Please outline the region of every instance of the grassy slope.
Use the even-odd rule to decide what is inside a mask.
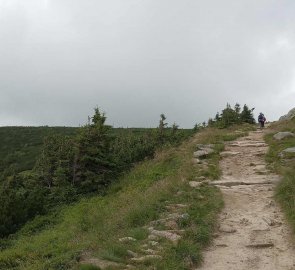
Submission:
[[[282,175],[283,179],[278,186],[276,192],[276,196],[281,205],[285,212],[287,217],[295,232],[295,155],[287,155],[283,158],[278,155],[285,149],[289,147],[295,147],[295,138],[287,138],[283,140],[279,141],[274,140],[273,137],[274,134],[279,131],[290,131],[295,133],[295,118],[291,119],[293,120],[287,121],[277,122],[271,125],[271,133],[266,136],[266,139],[270,146],[268,153],[266,158],[269,164],[270,168],[274,170],[278,174]]]
[[[151,266],[155,266],[159,269],[189,269],[190,264],[198,265],[201,261],[201,249],[210,242],[214,228],[216,216],[222,206],[222,199],[219,190],[213,187],[206,185],[198,189],[189,188],[188,181],[202,175],[214,179],[218,178],[220,173],[218,166],[219,154],[213,154],[208,160],[209,165],[207,169],[202,168],[201,165],[192,166],[192,154],[195,150],[196,143],[217,143],[216,148],[217,152],[223,149],[222,141],[234,139],[240,135],[229,130],[207,129],[188,142],[183,143],[180,147],[167,150],[159,153],[154,160],[146,161],[138,165],[115,185],[114,185],[106,197],[96,197],[85,199],[71,206],[63,208],[58,214],[45,217],[40,217],[28,224],[16,235],[9,240],[2,242],[3,249],[0,253],[0,269],[43,269],[82,269],[78,262],[81,255],[86,253],[92,256],[122,263],[128,263],[130,259],[126,250],[131,249],[136,252],[140,252],[140,246],[147,242],[147,233],[145,225],[167,211],[166,207],[167,203],[184,203],[189,205],[188,213],[190,218],[179,226],[187,230],[177,247],[166,241],[161,241],[161,245],[165,248],[160,252],[164,259],[160,261],[151,261],[140,266],[139,269],[147,269]],[[139,241],[129,244],[121,244],[117,239],[126,236],[134,237]],[[178,192],[182,196],[175,196]]]

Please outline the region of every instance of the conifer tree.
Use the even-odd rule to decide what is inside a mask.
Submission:
[[[243,107],[243,109],[240,115],[241,121],[246,123],[253,124],[255,123],[255,120],[253,114],[254,107],[253,109],[249,109],[249,107],[245,104]]]
[[[112,138],[109,131],[110,131],[111,127],[105,124],[106,118],[105,114],[100,112],[98,108],[95,108],[95,111],[90,123],[83,127],[77,141],[75,159],[73,169],[73,184],[79,186],[79,192],[83,193],[103,190],[108,184],[114,168],[114,164],[110,152],[110,145]]]

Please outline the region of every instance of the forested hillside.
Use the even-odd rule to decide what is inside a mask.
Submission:
[[[91,196],[91,194],[104,194],[110,184],[116,181],[120,174],[132,167],[134,163],[153,156],[157,149],[166,145],[175,145],[192,134],[192,130],[181,130],[175,125],[169,128],[165,120],[165,115],[161,116],[159,127],[152,129],[115,129],[105,124],[106,117],[96,108],[94,114],[87,125],[79,128],[59,127],[6,127],[0,128],[0,200],[2,206],[0,210],[0,236],[4,237],[17,231],[23,224],[37,215],[42,215],[64,204],[73,202],[84,196]]]

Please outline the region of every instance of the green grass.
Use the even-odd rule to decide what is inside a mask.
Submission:
[[[270,169],[282,176],[282,180],[279,184],[276,189],[276,197],[278,201],[281,205],[285,213],[287,218],[295,233],[295,164],[294,155],[285,155],[283,158],[280,154],[283,150],[289,147],[295,147],[295,138],[288,138],[278,141],[272,138],[274,134],[280,131],[290,131],[295,133],[295,119],[292,120],[273,123],[271,127],[271,132],[265,136],[265,138],[270,147],[266,157],[266,160]]]
[[[0,254],[0,269],[48,270],[55,269],[99,269],[89,265],[79,265],[79,258],[86,253],[95,258],[107,259],[116,262],[125,264],[130,262],[129,249],[140,254],[143,245],[148,243],[148,232],[146,226],[152,221],[167,213],[167,204],[187,204],[188,208],[183,210],[188,214],[188,218],[179,222],[179,227],[184,228],[186,232],[179,244],[175,245],[168,241],[160,240],[160,244],[163,248],[160,253],[164,260],[151,260],[139,265],[138,269],[149,269],[153,267],[157,269],[188,269],[201,263],[202,259],[202,249],[211,242],[216,223],[217,214],[223,206],[221,194],[217,188],[207,185],[194,189],[189,187],[188,181],[194,180],[196,176],[205,176],[211,179],[217,179],[221,173],[218,167],[219,156],[218,152],[223,149],[223,141],[241,136],[242,133],[235,133],[235,128],[228,130],[206,129],[178,147],[158,152],[153,160],[148,160],[137,165],[110,188],[109,192],[105,197],[98,196],[84,199],[70,206],[64,206],[56,213],[37,218],[25,226],[16,234],[0,244],[2,248]],[[199,165],[192,165],[192,156],[197,143],[216,143],[216,153],[207,158],[207,162],[211,165],[203,171]],[[124,244],[119,242],[118,239],[126,236],[134,237],[137,241]]]

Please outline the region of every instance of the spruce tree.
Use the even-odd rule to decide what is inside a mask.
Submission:
[[[253,114],[253,110],[255,109],[251,109],[251,111],[246,104],[243,107],[243,109],[240,115],[241,121],[246,123],[253,124],[255,123],[255,120]]]
[[[110,177],[114,169],[114,165],[112,157],[110,153],[110,145],[112,138],[110,135],[110,131],[111,127],[105,124],[106,118],[105,114],[100,112],[98,108],[95,108],[95,111],[90,123],[81,128],[81,132],[77,140],[76,151],[73,168],[73,178],[72,180],[73,184],[78,186],[80,192],[84,193],[96,191],[103,191],[110,181]]]

